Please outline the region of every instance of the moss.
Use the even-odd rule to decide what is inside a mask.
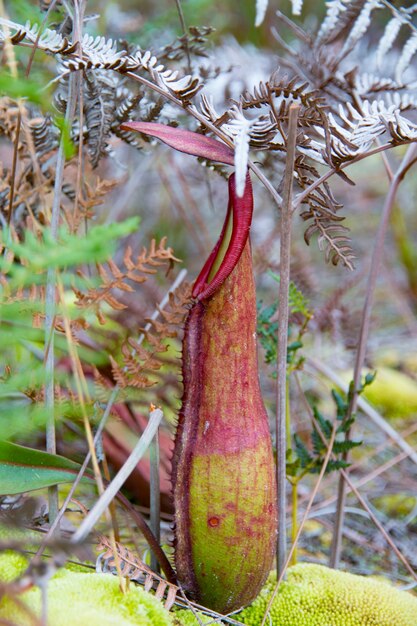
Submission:
[[[183,610],[176,610],[174,613],[174,623],[178,626],[201,626],[200,622],[203,624],[213,624],[213,617],[211,616],[205,615],[200,612],[196,612],[198,619],[196,616],[191,610],[185,609]]]
[[[273,603],[270,615],[273,626],[417,626],[417,598],[409,593],[396,589],[388,583],[331,569],[320,565],[298,564],[288,570],[287,580],[281,584],[280,589]],[[276,582],[276,576],[271,574],[267,584],[252,605],[234,617],[250,626],[260,626],[272,591]]]
[[[108,574],[88,574],[62,569],[49,581],[47,604],[49,626],[115,626],[172,626],[171,616],[157,599],[132,583],[127,593],[122,594],[119,589],[118,577]],[[0,578],[5,581],[13,580],[26,569],[26,560],[14,553],[4,553],[0,559]],[[9,620],[18,626],[25,626],[31,622],[27,612],[23,611],[9,598],[3,598],[0,604],[0,619]],[[34,587],[18,597],[32,614],[39,616],[41,609],[41,597],[40,590]]]
[[[12,581],[20,576],[26,569],[28,565],[28,559],[19,553],[7,550],[7,551],[0,553],[0,580],[7,583]]]

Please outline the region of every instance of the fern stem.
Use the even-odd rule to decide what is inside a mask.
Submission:
[[[311,185],[297,196],[294,201],[294,211],[304,202],[305,202],[311,193],[335,174],[344,169],[361,161],[362,160],[393,148],[393,145],[390,141],[389,143],[383,144],[376,147],[363,154],[361,154],[346,163],[342,163],[339,168],[334,167],[326,172],[320,177],[315,180]]]
[[[277,578],[284,574],[287,547],[286,536],[286,463],[287,436],[286,431],[287,383],[287,358],[288,336],[289,303],[290,266],[293,175],[296,149],[297,127],[299,104],[291,104],[289,111],[287,153],[281,213],[279,305],[278,318],[277,390],[276,434],[277,456],[277,465],[276,469],[277,485],[278,518],[277,539]]]
[[[374,293],[383,255],[385,238],[398,189],[407,172],[417,159],[417,144],[412,144],[409,148],[393,178],[384,204],[372,254],[366,294],[362,314],[361,325],[355,363],[353,381],[353,392],[350,399],[346,417],[348,421],[356,411],[358,403],[358,391],[360,387],[361,372],[364,364],[369,333]],[[344,511],[346,500],[346,485],[345,476],[349,472],[342,472],[339,478],[335,525],[330,557],[330,567],[339,567],[344,521]],[[348,460],[348,453],[343,454],[343,460]],[[346,434],[346,441],[350,436],[350,429]]]
[[[56,454],[56,439],[55,426],[54,403],[55,382],[54,375],[55,362],[54,353],[54,330],[56,287],[56,272],[55,268],[49,268],[47,274],[45,301],[45,343],[46,347],[45,364],[45,406],[47,413],[46,438],[46,452]],[[64,146],[64,138],[61,138],[60,146],[58,151],[55,175],[54,192],[50,228],[51,238],[56,241],[58,230],[61,195],[65,163]],[[49,519],[53,523],[58,511],[58,487],[51,487],[48,489]],[[72,91],[71,86],[74,81],[70,81],[70,92]],[[70,106],[67,112],[69,117]]]

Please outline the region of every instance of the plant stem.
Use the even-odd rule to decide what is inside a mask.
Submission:
[[[176,5],[180,22],[184,37],[184,46],[186,51],[187,61],[187,70],[191,75],[192,70],[191,59],[187,36],[187,29],[186,25],[183,11],[181,3],[181,0],[175,0]]]
[[[298,480],[294,480],[291,487],[292,491],[292,521],[291,538],[291,542],[294,547],[290,563],[291,565],[295,565],[297,562],[297,555],[296,540],[298,528],[298,519],[297,521],[298,513]]]
[[[277,465],[276,469],[278,514],[277,543],[277,577],[283,575],[286,558],[286,453],[287,445],[286,424],[287,386],[287,356],[288,334],[289,303],[290,265],[291,231],[293,175],[296,147],[298,114],[300,106],[296,104],[291,104],[289,112],[287,147],[287,158],[284,178],[283,197],[281,212],[280,267],[278,329],[277,380],[276,446],[277,450]]]
[[[45,344],[46,348],[45,361],[45,406],[47,415],[46,434],[46,447],[48,453],[56,454],[55,414],[54,410],[55,380],[54,376],[55,362],[54,348],[56,283],[56,272],[54,268],[50,268],[47,273],[47,277],[45,297]],[[57,155],[54,188],[50,225],[50,233],[53,240],[57,240],[60,213],[60,209],[65,163],[65,137],[62,133]],[[65,117],[65,124],[70,125],[75,113],[77,86],[79,76],[76,72],[69,77],[68,102]],[[48,488],[49,522],[53,522],[58,514],[58,486]],[[77,12],[79,19],[74,19],[73,35],[75,40],[79,40],[82,26],[82,8],[85,2],[80,2],[81,10]],[[78,1],[75,8],[78,8]]]
[[[395,199],[399,186],[406,174],[417,158],[417,144],[412,144],[408,149],[402,161],[391,182],[388,194],[385,201],[377,233],[373,250],[366,294],[362,314],[362,319],[353,377],[353,392],[350,399],[346,417],[348,421],[356,411],[358,403],[358,391],[360,387],[361,374],[365,359],[367,342],[369,334],[373,299],[384,250],[384,242],[394,204]],[[348,472],[341,472],[339,480],[336,513],[335,528],[332,543],[329,565],[336,568],[339,566],[344,521],[344,510],[346,499],[346,484],[345,477]],[[347,453],[343,455],[344,462],[349,458]],[[350,429],[346,434],[346,441],[350,436]]]
[[[54,371],[55,367],[54,348],[54,334],[56,287],[56,272],[54,268],[49,268],[47,274],[45,305],[45,343],[46,347],[45,362],[45,406],[47,414],[46,437],[46,451],[52,454],[56,454],[55,416],[54,411],[54,398],[55,388]],[[65,155],[64,150],[65,140],[62,135],[58,152],[55,174],[54,193],[51,216],[50,233],[53,240],[57,239],[60,212],[61,194],[65,163]],[[68,105],[65,118],[67,125],[73,117],[75,107],[75,86],[77,75],[75,74],[70,76]],[[49,519],[52,523],[58,514],[58,487],[51,487],[48,490]]]
[[[160,543],[160,482],[159,467],[160,463],[159,444],[159,435],[157,431],[150,445],[149,451],[150,461],[150,527],[159,545]],[[151,568],[157,573],[159,572],[157,557],[152,551],[151,556]]]

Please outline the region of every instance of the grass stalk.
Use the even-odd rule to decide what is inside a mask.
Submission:
[[[46,451],[52,454],[56,454],[55,409],[54,405],[55,385],[54,371],[55,367],[54,340],[54,331],[56,303],[56,272],[54,268],[50,268],[47,273],[45,300],[45,344],[47,348],[45,356],[45,406],[47,414],[46,437]],[[57,156],[55,175],[54,192],[51,215],[50,232],[53,240],[57,240],[61,198],[65,164],[65,139],[62,135]],[[76,74],[70,76],[68,106],[65,118],[67,124],[69,124],[75,112],[76,96]],[[48,492],[49,516],[50,522],[54,521],[58,512],[58,487],[49,487]]]
[[[276,476],[277,482],[278,521],[276,557],[277,561],[277,577],[281,576],[285,565],[287,548],[286,535],[286,461],[287,439],[286,419],[287,413],[287,357],[288,335],[289,305],[290,265],[293,174],[296,149],[297,129],[297,123],[300,105],[294,104],[290,108],[289,117],[287,147],[287,157],[284,180],[283,197],[281,212],[280,267],[278,327],[277,382],[276,438],[277,456]]]
[[[46,434],[46,451],[52,454],[56,454],[55,408],[54,404],[55,388],[55,380],[54,376],[55,362],[54,346],[56,295],[56,272],[54,268],[50,268],[47,273],[47,278],[45,296],[45,344],[47,348],[45,356],[45,406],[47,415]],[[53,240],[57,239],[65,164],[65,146],[66,138],[62,132],[57,155],[53,198],[50,223],[50,233]],[[68,102],[65,117],[65,124],[69,127],[75,114],[77,99],[77,87],[79,79],[78,73],[74,73],[69,77]],[[49,521],[53,523],[58,513],[58,486],[48,488]],[[76,1],[75,5],[77,17],[74,21],[73,35],[75,40],[80,40],[82,28],[82,19],[84,3]]]

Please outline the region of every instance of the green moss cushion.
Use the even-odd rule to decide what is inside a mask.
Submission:
[[[355,575],[312,564],[298,564],[288,570],[287,580],[280,585],[280,590],[273,603],[270,615],[273,626],[417,626],[417,597],[393,587],[389,584],[372,578]],[[260,626],[273,588],[276,582],[276,575],[271,575],[266,586],[252,605],[235,617],[249,626]]]
[[[265,622],[266,626],[417,626],[417,597],[406,592],[395,589],[390,584],[373,579],[337,571],[323,566],[308,564],[300,564],[288,569],[287,580],[280,585],[280,589],[273,603],[270,615]],[[260,626],[269,600],[276,583],[276,574],[271,574],[266,585],[256,600],[248,607],[238,614],[234,614],[233,618],[250,626]],[[182,626],[199,626],[197,620],[190,611],[182,610],[175,613]],[[204,624],[213,619],[200,615]]]
[[[274,600],[266,626],[279,626],[417,626],[417,597],[407,592],[401,591],[382,581],[338,571],[319,565],[299,564],[288,569],[287,580],[281,584],[279,592]],[[200,626],[192,611],[184,610],[175,612],[174,621],[158,600],[132,583],[126,595],[120,592],[117,577],[105,574],[87,574],[62,568],[48,584],[48,626],[172,626],[173,621],[184,626]],[[232,617],[250,626],[260,626],[270,597],[276,582],[276,576],[272,573],[260,595],[251,605]],[[0,580],[10,582],[25,571],[28,562],[25,558],[13,552],[0,554]],[[33,623],[27,613],[18,608],[10,598],[3,598],[0,602],[0,620],[6,620],[18,626],[28,626]],[[40,590],[33,588],[18,597],[30,611],[39,617],[41,605]],[[212,618],[200,615],[202,623],[212,622]]]
[[[171,616],[153,596],[131,583],[128,593],[122,594],[119,588],[118,578],[110,574],[86,574],[63,569],[48,583],[48,626],[172,626]],[[0,579],[10,582],[24,571],[27,563],[24,558],[13,553],[5,553],[0,556]],[[8,620],[18,626],[28,626],[33,623],[27,612],[23,611],[9,598],[3,598],[0,603],[0,620]],[[39,617],[41,608],[41,597],[39,588],[33,588],[18,597],[32,613]]]

